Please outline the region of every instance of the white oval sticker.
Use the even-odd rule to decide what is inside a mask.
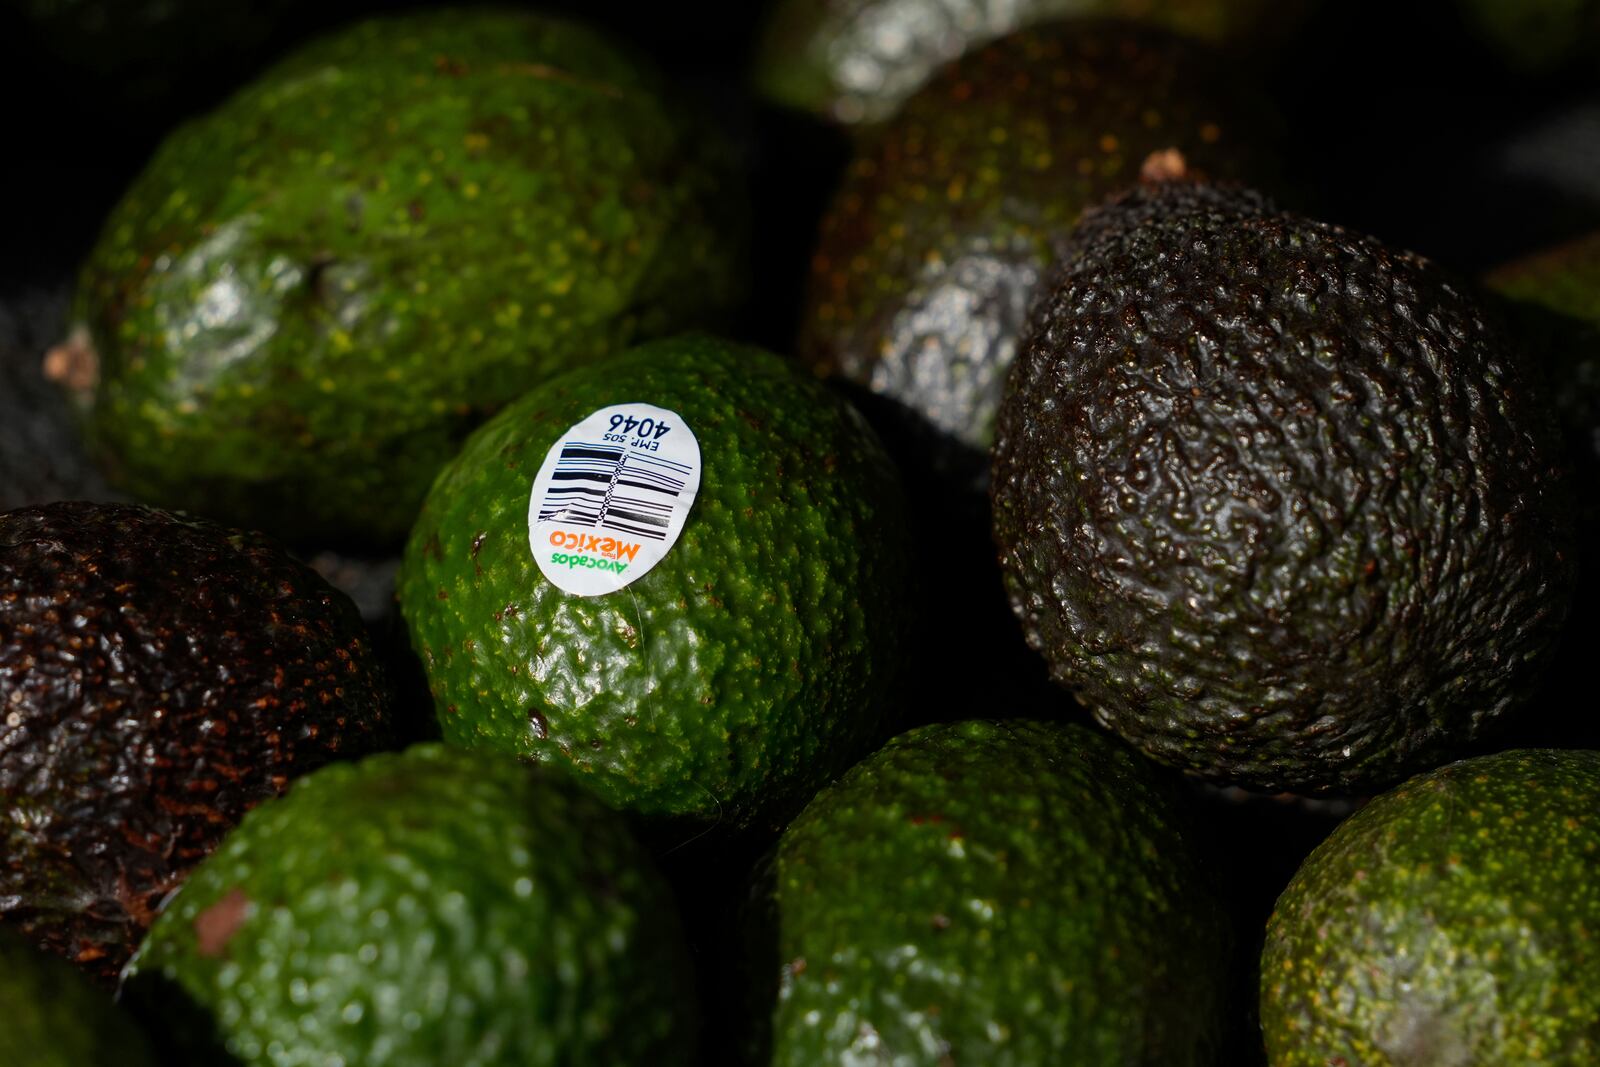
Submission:
[[[549,450],[531,488],[528,523],[530,548],[543,575],[563,591],[586,598],[617,591],[644,575],[666,555],[680,534],[699,487],[701,466],[697,439],[682,418],[674,412],[641,402],[601,408],[567,430]]]

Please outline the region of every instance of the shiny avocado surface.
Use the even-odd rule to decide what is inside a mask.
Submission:
[[[1055,676],[1107,725],[1158,759],[1216,779],[1262,789],[1350,793],[1387,785],[1486,738],[1535,694],[1566,616],[1576,564],[1570,491],[1553,413],[1527,358],[1476,294],[1431,262],[1346,230],[1283,211],[1246,191],[1173,181],[1134,189],[1085,219],[1031,328],[1003,402],[995,451],[994,526],[1013,607]]]
[[[298,775],[336,759],[356,756],[393,744],[389,691],[354,606],[313,572],[261,537],[139,506],[73,502],[0,513],[0,918],[105,983],[113,981],[165,897],[251,806],[282,791]]]

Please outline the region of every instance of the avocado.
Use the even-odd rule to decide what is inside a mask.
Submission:
[[[982,496],[999,395],[1031,302],[1083,209],[1138,179],[1143,166],[1265,181],[1273,169],[1262,130],[1270,124],[1208,49],[1165,31],[1109,21],[1074,21],[1031,28],[990,44],[943,69],[889,123],[865,136],[822,222],[797,343],[800,356],[820,373],[835,376],[882,397],[884,437],[908,439],[913,469],[926,469],[953,487]]]
[[[571,782],[527,768],[509,756],[425,744],[318,771],[249,814],[163,910],[128,969],[123,999],[165,1037],[171,1061],[223,1052],[232,1067],[335,1063],[408,1067],[550,1067],[560,1064],[692,1065],[696,1025],[688,953],[669,890],[621,818]]]
[[[819,794],[786,831],[776,847],[773,900],[779,963],[769,1056],[754,1061],[792,1067],[839,1063],[1180,1067],[1215,1063],[1226,1018],[1233,936],[1214,879],[1176,783],[1128,748],[1085,726],[1018,720],[939,723],[901,734]]]
[[[1280,210],[1250,191],[1172,181],[1133,189],[1086,217],[1033,321],[1006,390],[994,453],[994,531],[1012,604],[1032,645],[1099,721],[1164,763],[1256,789],[1324,793],[1379,789],[1482,739],[1529,700],[1557,642],[1575,575],[1571,501],[1551,412],[1533,369],[1477,295],[1434,263],[1356,233]]]
[[[63,502],[0,513],[0,841],[0,916],[36,944],[75,962],[101,982],[112,983],[162,901],[249,807],[282,791],[291,778],[338,758],[352,757],[393,744],[389,691],[353,604],[265,538],[137,505]]]
[[[9,1067],[156,1067],[157,1061],[143,1032],[113,1003],[111,997],[63,961],[31,947],[18,933],[0,926],[0,1019],[0,1062]]]
[[[764,98],[845,125],[864,125],[885,121],[945,63],[1019,29],[1071,18],[1110,17],[1134,19],[1241,51],[1288,34],[1315,6],[1314,0],[1023,0],[1014,3],[973,5],[962,0],[779,0],[770,13],[755,63],[755,87]]]
[[[1308,858],[1281,897],[1269,923],[1262,961],[1261,1017],[1272,1067],[1425,1067],[1489,1064],[1579,1067],[1600,1058],[1600,957],[1591,946],[1600,924],[1600,896],[1592,876],[1600,849],[1600,751],[1519,749],[1461,761],[1413,778],[1350,816]]]
[[[303,47],[213,112],[173,132],[113,212],[81,273],[73,333],[50,358],[83,407],[87,439],[115,487],[136,498],[272,533],[292,543],[398,546],[436,472],[484,416],[559,369],[605,357],[640,338],[719,318],[736,301],[740,193],[726,144],[681,108],[642,61],[578,25],[532,14],[470,9],[415,13],[367,21]]]
[[[476,433],[437,481],[410,536],[396,585],[401,611],[426,671],[444,740],[563,765],[611,804],[663,825],[781,826],[822,785],[858,759],[894,710],[910,649],[911,537],[899,482],[881,444],[857,412],[793,363],[765,351],[698,334],[654,342],[537,386]]]

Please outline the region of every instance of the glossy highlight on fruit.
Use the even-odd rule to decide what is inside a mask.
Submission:
[[[1061,254],[1083,209],[1136,182],[1145,168],[1265,182],[1275,170],[1262,104],[1206,47],[1163,30],[1110,21],[1071,21],[1027,29],[978,49],[941,70],[892,120],[863,138],[824,218],[812,263],[798,351],[818,372],[860,386],[885,404],[896,432],[917,435],[916,462],[955,487],[983,491],[995,415],[1022,329],[1053,260]]]
[[[280,793],[293,778],[333,760],[360,756],[395,743],[389,685],[353,603],[266,537],[137,505],[64,502],[0,513],[0,918],[109,985],[167,896],[251,806]]]
[[[895,708],[910,649],[911,543],[901,488],[881,444],[857,412],[790,361],[752,347],[692,334],[651,343],[590,369],[575,371],[531,391],[480,430],[436,482],[408,544],[398,583],[399,606],[426,671],[444,739],[565,766],[613,806],[659,819],[744,829],[759,821],[779,827],[823,784],[859,757]],[[640,402],[673,412],[699,441],[700,487],[675,543],[652,568],[613,592],[588,597],[563,591],[540,571],[530,546],[530,490],[548,453],[569,427],[612,405]],[[599,559],[605,546],[578,546],[576,556]],[[591,536],[642,539],[601,526]]]
[[[966,721],[925,727],[902,734],[821,793],[784,833],[777,850],[771,903],[780,963],[767,1062],[785,1067],[830,1063],[980,1063],[1008,1067],[1054,1064],[1064,1067],[1194,1067],[1215,1064],[1228,1009],[1232,935],[1214,877],[1174,781],[1117,741],[1082,725],[1021,721]]]
[[[467,752],[435,743],[324,769],[249,815],[164,909],[128,970],[123,998],[162,1035],[172,1063],[208,1053],[235,1067],[341,1063],[415,1067],[539,1067],[600,1062],[626,1067],[690,1067],[697,1024],[687,949],[668,889],[621,817],[572,784],[495,753]]]
[[[196,511],[302,543],[331,541],[390,547],[402,540],[434,475],[482,419],[535,383],[572,365],[606,357],[641,338],[720,321],[739,291],[741,191],[724,141],[682,108],[644,61],[580,25],[537,14],[470,9],[404,14],[360,23],[301,48],[217,109],[172,133],[113,212],[81,274],[73,334],[57,354],[82,405],[91,448],[116,487],[142,500]]]
[[[1530,700],[1555,647],[1575,577],[1572,512],[1553,415],[1524,354],[1474,293],[1433,263],[1340,228],[1281,211],[1251,192],[1179,182],[1152,184],[1123,195],[1085,219],[1035,320],[1009,383],[995,448],[994,526],[1013,606],[1053,673],[1105,724],[1157,759],[1220,780],[1273,791],[1356,792],[1388,785],[1481,739]]]
[[[1600,752],[1527,749],[1468,759],[1413,778],[1349,817],[1306,861],[1280,899],[1269,924],[1261,972],[1261,1016],[1271,1067],[1319,1067],[1340,1062],[1367,1067],[1417,1067],[1441,1064],[1532,1064],[1579,1067],[1600,1057],[1600,952],[1600,890],[1593,875],[1600,860]]]
[[[1303,0],[1021,0],[1017,2],[950,0],[782,0],[771,13],[756,65],[756,88],[769,99],[849,126],[886,121],[943,64],[1017,30],[1054,21],[1088,17],[1114,17],[1134,19],[1216,44],[1237,44],[1273,37],[1302,18],[1311,5]]]

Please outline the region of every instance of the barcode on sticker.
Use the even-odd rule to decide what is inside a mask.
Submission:
[[[689,465],[661,458],[630,453],[624,449],[591,442],[568,442],[562,449],[536,519],[610,530],[658,540],[664,540],[675,504],[685,487],[691,470]]]
[[[701,484],[701,455],[696,437],[677,412],[640,402],[603,407],[573,425],[547,450],[528,496],[528,544],[543,576],[563,591],[577,596],[597,596],[617,591],[650,571],[672,548],[683,529]]]

